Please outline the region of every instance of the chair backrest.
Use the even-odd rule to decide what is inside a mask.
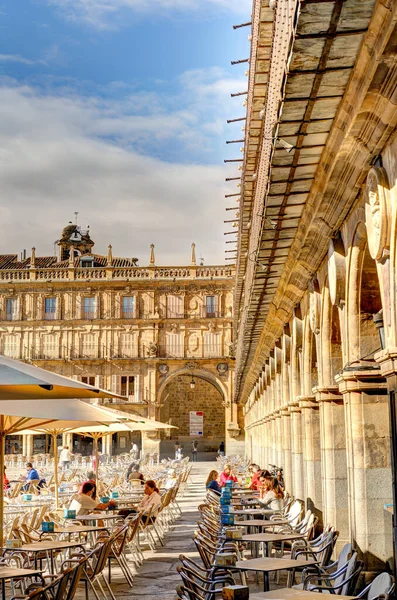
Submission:
[[[391,576],[387,573],[381,573],[376,577],[370,585],[367,595],[367,600],[374,600],[380,596],[389,594],[391,592],[393,585],[393,581]]]
[[[344,567],[351,557],[353,553],[353,548],[351,543],[346,543],[340,552],[337,563],[336,570],[338,571],[343,567]]]
[[[291,506],[289,511],[287,515],[287,518],[291,525],[293,526],[297,524],[301,513],[302,511],[302,507],[299,501],[295,500]]]
[[[355,551],[351,556],[348,562],[346,570],[344,575],[341,576],[341,581],[338,583],[342,583],[342,581],[349,580],[349,579],[352,575],[355,569],[357,560],[357,554]],[[350,585],[350,581],[347,581],[339,591],[338,589],[340,595],[348,595],[348,593]]]

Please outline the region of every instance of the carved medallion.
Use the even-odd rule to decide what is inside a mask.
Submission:
[[[342,240],[339,238],[330,241],[328,249],[328,282],[330,295],[330,299],[333,305],[339,305],[345,298],[345,283],[346,267],[344,246]]]
[[[220,375],[224,375],[227,373],[228,369],[228,364],[226,363],[219,363],[217,366],[217,370]]]
[[[166,364],[159,364],[157,368],[158,368],[158,372],[162,375],[166,375],[167,374],[169,370],[169,366]]]
[[[375,260],[380,260],[388,246],[388,235],[389,217],[388,212],[389,208],[388,195],[389,186],[386,171],[380,167],[374,167],[368,173],[364,195],[365,203],[365,212],[368,241],[368,246],[371,257]]]

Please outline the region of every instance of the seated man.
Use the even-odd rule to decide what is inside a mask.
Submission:
[[[30,486],[32,482],[36,483],[37,487],[39,484],[40,478],[38,473],[36,469],[34,469],[32,464],[33,463],[29,462],[26,464],[27,474],[26,479],[27,483],[21,488],[25,491],[29,490]]]

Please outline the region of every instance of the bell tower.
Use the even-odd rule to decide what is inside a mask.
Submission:
[[[63,229],[60,240],[58,240],[57,244],[59,248],[59,262],[69,260],[71,247],[73,249],[74,256],[90,254],[94,245],[94,241],[90,237],[89,225],[85,231],[79,225],[69,222],[69,224]]]

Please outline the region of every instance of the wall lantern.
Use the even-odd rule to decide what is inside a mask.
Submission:
[[[193,375],[190,383],[190,388],[193,389],[195,388],[195,381],[193,377]]]

